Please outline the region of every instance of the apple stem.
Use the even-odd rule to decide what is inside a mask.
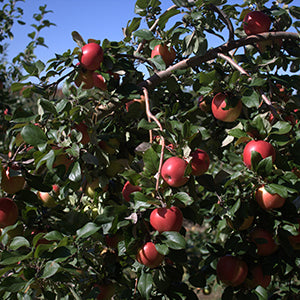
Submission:
[[[218,53],[217,55],[218,57],[223,59],[226,61],[233,67],[237,70],[243,75],[246,75],[251,81],[252,79],[252,77],[239,65],[230,57],[222,53]],[[272,113],[275,117],[279,118],[279,116],[276,110],[269,99],[268,98],[263,92],[262,89],[257,89],[257,90],[260,94],[263,100],[268,106]]]
[[[148,91],[144,86],[143,91],[145,99],[146,108],[146,112],[148,119],[149,122],[151,122],[151,119],[155,121],[155,122],[158,126],[161,132],[163,131],[163,128],[161,124],[157,118],[151,113],[150,109],[149,100],[149,96]],[[160,134],[160,139],[161,151],[160,158],[159,167],[156,180],[156,192],[158,191],[159,187],[159,183],[161,174],[161,170],[163,162],[164,156],[165,140],[162,134]],[[152,141],[152,130],[150,130],[150,144]]]

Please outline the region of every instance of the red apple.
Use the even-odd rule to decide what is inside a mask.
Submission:
[[[102,75],[95,72],[93,72],[93,85],[98,88],[104,91],[107,90],[107,83],[105,81],[104,77]]]
[[[198,107],[199,107],[201,111],[206,112],[210,111],[211,109],[210,105],[205,101],[203,96],[200,96],[198,99]]]
[[[192,158],[190,163],[192,170],[191,174],[195,176],[199,176],[203,174],[207,171],[209,167],[210,161],[208,154],[203,150],[199,149],[197,149],[192,153],[191,154]]]
[[[218,278],[218,279],[227,285],[235,287],[243,283],[245,280],[247,276],[248,272],[248,268],[247,263],[237,257],[231,256],[232,255],[227,255],[222,257],[218,260],[216,270]]]
[[[275,208],[279,208],[283,206],[286,200],[279,195],[277,194],[272,194],[268,192],[265,190],[264,185],[262,185],[256,190],[255,194],[255,198],[258,203],[262,208],[266,210],[270,210]]]
[[[141,191],[142,190],[141,187],[137,186],[135,186],[128,181],[124,184],[122,191],[123,199],[124,197],[125,201],[129,202],[130,200],[130,194],[137,191]]]
[[[262,268],[261,265],[256,265],[249,270],[250,279],[249,277],[246,281],[246,286],[251,289],[254,289],[258,286],[262,286],[263,288],[267,288],[269,285],[271,281],[271,275],[265,274],[264,273]]]
[[[176,57],[176,53],[173,47],[168,48],[168,46],[160,44],[155,46],[151,53],[151,58],[153,58],[157,55],[160,55],[167,66],[171,65],[175,59]]]
[[[18,216],[18,208],[14,201],[12,199],[4,197],[5,198],[0,198],[0,228],[4,228],[4,227],[12,225],[16,223]]]
[[[42,200],[43,203],[45,207],[53,208],[53,207],[57,206],[57,204],[54,197],[51,195],[51,193],[38,191],[37,196],[38,194],[39,199]],[[58,185],[52,185],[52,190],[52,194],[54,194],[54,196],[57,196],[59,192],[60,188]]]
[[[252,35],[270,31],[269,30],[271,25],[271,19],[264,13],[260,11],[252,11],[246,15],[243,21],[243,25],[245,33],[248,35]]]
[[[150,215],[150,223],[152,227],[156,230],[161,233],[167,231],[175,231],[179,232],[182,226],[183,221],[183,217],[182,213],[180,209],[174,206],[173,206],[169,208],[163,207],[157,208],[152,211]]]
[[[74,128],[75,129],[78,131],[80,131],[82,133],[82,137],[80,143],[82,143],[84,145],[88,144],[90,141],[90,139],[88,131],[88,127],[84,122],[80,122],[80,123],[75,125]]]
[[[147,242],[138,252],[136,256],[137,261],[142,264],[150,268],[155,268],[159,266],[162,262],[164,259],[164,255],[160,254],[156,249],[155,245],[151,242]]]
[[[82,89],[90,89],[94,86],[93,77],[93,72],[88,70],[79,70],[79,71],[75,79],[75,84],[78,88],[79,87],[82,85]]]
[[[98,290],[99,288],[99,294],[98,294],[96,299],[99,300],[111,300],[112,298],[115,294],[115,288],[114,284],[110,283],[108,284],[100,284],[102,285],[95,284],[95,288],[96,286]]]
[[[228,94],[224,93],[218,93],[213,98],[211,106],[212,112],[215,118],[224,122],[234,122],[240,115],[242,108],[242,103],[239,99],[237,103],[234,107],[225,108],[227,107],[226,99],[229,100]]]
[[[268,231],[262,228],[255,228],[250,234],[250,240],[256,244],[257,250],[257,254],[260,256],[267,256],[272,254],[278,249],[278,245],[275,242],[271,233]]]
[[[269,143],[265,141],[261,140],[255,141],[257,140],[253,140],[249,142],[248,142],[245,147],[243,153],[243,160],[245,165],[250,169],[251,167],[251,157],[252,151],[254,151],[259,152],[263,159],[264,159],[270,156],[272,156],[272,160],[274,163],[276,156],[276,155],[274,147]]]
[[[100,65],[103,60],[103,50],[101,46],[99,44],[95,43],[88,43],[81,48],[82,52],[82,54],[80,58],[80,62],[83,68],[94,71],[100,68]]]
[[[162,166],[161,173],[162,178],[166,181],[169,186],[174,187],[178,187],[182,186],[187,182],[189,178],[188,177],[184,177],[185,170],[187,166],[187,162],[184,160],[178,157],[173,157],[169,158],[164,162]]]
[[[25,184],[25,178],[16,174],[18,176],[14,176],[13,172],[8,166],[5,170],[3,167],[2,172],[1,187],[6,193],[10,194],[14,194],[22,190]]]

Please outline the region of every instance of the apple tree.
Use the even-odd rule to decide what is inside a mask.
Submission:
[[[134,6],[135,17],[123,25],[124,40],[112,41],[103,37],[82,37],[79,32],[72,32],[73,46],[44,63],[35,56],[35,48],[46,45],[39,32],[53,24],[44,18],[50,12],[43,5],[35,15],[30,45],[11,62],[5,58],[6,45],[1,43],[1,131],[0,266],[0,295],[4,299],[201,299],[211,292],[221,299],[296,299],[299,294],[300,256],[300,172],[299,23],[300,9],[293,0],[283,0],[271,3],[265,0],[228,2],[224,0],[173,0],[173,6],[162,12],[160,1],[137,0]],[[2,1],[1,42],[12,36],[13,22],[23,23],[19,1]]]

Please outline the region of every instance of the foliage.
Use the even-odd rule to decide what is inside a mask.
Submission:
[[[162,13],[159,1],[137,0],[135,4],[136,17],[128,21],[122,41],[96,41],[99,37],[86,41],[76,31],[71,34],[79,46],[67,50],[45,63],[34,56],[34,48],[46,45],[39,33],[43,28],[54,25],[43,17],[49,12],[43,5],[35,16],[34,31],[28,35],[32,40],[24,51],[14,59],[12,66],[7,68],[7,62],[1,62],[1,122],[0,147],[2,167],[16,172],[10,176],[23,176],[26,180],[25,188],[9,196],[1,189],[1,195],[13,198],[19,209],[19,218],[16,224],[2,229],[0,263],[1,267],[0,292],[2,299],[95,299],[104,286],[113,286],[115,293],[114,299],[197,299],[196,288],[207,289],[219,284],[223,289],[222,299],[282,299],[299,294],[299,246],[291,245],[289,236],[298,234],[300,178],[299,89],[299,8],[291,0],[270,4],[265,1],[246,1],[241,5],[218,1],[199,1],[173,0],[174,6]],[[241,257],[248,265],[261,264],[265,273],[272,275],[272,284],[266,289],[259,287],[252,289],[243,284],[237,287],[224,286],[216,277],[217,259],[227,254]],[[184,171],[189,180],[183,187],[171,188],[160,177],[161,159],[177,156],[189,159],[190,153],[198,148],[205,150],[210,156],[210,169],[202,176],[192,176],[190,165]],[[82,45],[88,42],[99,42],[104,51],[104,59],[97,73],[105,78],[107,89],[77,87],[74,82],[82,70],[77,64],[80,59]],[[155,232],[149,223],[150,211],[161,205],[178,206],[186,219],[180,232]],[[215,119],[209,110],[214,94],[225,92],[233,102],[227,103],[229,108],[240,99],[243,105],[242,113],[236,121],[227,123]],[[272,20],[271,32],[245,37],[242,21],[249,9],[262,9]],[[242,155],[245,144],[252,139],[264,139],[276,148],[276,159],[273,164],[270,156],[264,159],[256,151],[252,155],[252,170],[244,166]],[[279,246],[276,252],[266,257],[259,256],[249,234],[256,227],[267,229],[273,234]],[[160,267],[149,269],[135,260],[138,249],[148,241],[155,241],[157,250],[166,257]],[[22,11],[15,6],[17,1],[7,1],[2,10],[1,41],[12,36],[11,27],[16,18],[22,24]],[[262,209],[255,201],[255,190],[264,183],[269,193],[277,193],[286,199],[283,207],[268,211]],[[151,57],[151,51],[159,42],[175,47],[176,60],[168,69],[161,56]],[[129,203],[122,197],[122,188],[128,180],[142,189],[131,194]],[[56,199],[53,205],[48,205],[39,199],[37,191],[48,192]],[[220,39],[220,47],[211,50],[208,37],[212,34]],[[254,222],[242,231],[237,229],[249,215],[254,217]],[[93,196],[86,192],[86,186],[96,180]],[[87,133],[75,128],[83,122],[87,127]],[[147,68],[148,76],[139,71],[140,64]],[[54,184],[61,188],[56,196],[52,190]],[[200,109],[200,102],[206,102],[207,111]],[[142,97],[146,101],[146,109],[138,100]],[[3,44],[0,53],[6,50]]]

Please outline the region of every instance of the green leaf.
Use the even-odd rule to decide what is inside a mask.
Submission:
[[[133,32],[139,28],[141,22],[141,18],[140,17],[136,17],[130,22],[129,20],[126,27],[125,32],[126,37],[128,37],[129,41],[132,33]]]
[[[9,248],[12,250],[16,250],[20,248],[21,247],[29,247],[30,245],[29,241],[25,238],[21,236],[18,236],[14,238],[11,242]]]
[[[273,168],[273,164],[272,157],[270,156],[263,159],[260,161],[259,162],[256,168],[256,172],[260,175],[263,176],[267,176],[271,175]]]
[[[254,107],[258,107],[260,103],[260,98],[258,93],[253,89],[246,89],[243,94],[241,98],[242,103],[247,107],[250,108]]]
[[[54,105],[51,101],[45,100],[44,99],[40,101],[40,104],[44,111],[47,111],[52,113],[56,115],[57,113],[56,109]]]
[[[290,6],[289,9],[290,14],[295,18],[298,19],[300,19],[300,7],[294,6]]]
[[[149,148],[144,154],[143,159],[144,163],[144,167],[145,171],[149,174],[155,175],[157,173],[159,165],[159,157],[157,153],[155,152],[153,148]]]
[[[39,144],[43,144],[47,142],[47,137],[40,127],[38,127],[33,124],[29,124],[22,128],[21,134],[25,142],[29,144],[34,146],[38,146]]]
[[[184,249],[186,246],[186,242],[184,238],[179,232],[167,231],[168,232],[163,232],[162,235],[167,239],[162,241],[170,248],[176,250]]]
[[[137,287],[140,293],[143,298],[150,299],[150,296],[153,284],[153,279],[151,274],[149,273],[142,272],[142,273],[138,281],[138,283]]]
[[[153,33],[149,30],[145,29],[141,29],[139,30],[135,32],[134,32],[133,36],[138,37],[145,40],[152,40],[154,37]]]
[[[165,29],[164,28],[169,19],[174,16],[180,13],[180,11],[176,9],[178,8],[173,8],[173,9],[166,11],[159,17],[158,25],[161,29]]]
[[[270,193],[273,194],[277,194],[286,199],[288,196],[288,192],[287,188],[282,185],[277,184],[273,183],[270,183],[265,185],[265,190]]]
[[[63,236],[60,232],[56,231],[52,231],[48,233],[43,237],[46,239],[50,241],[56,241],[54,240],[60,241],[63,237]]]
[[[73,39],[77,44],[80,48],[84,46],[85,44],[85,42],[81,35],[76,31],[73,31],[72,33],[72,37]]]
[[[27,283],[28,282],[19,277],[9,276],[11,277],[4,278],[1,282],[0,291],[5,291],[6,293],[9,292],[16,293],[23,289],[26,285]]]
[[[192,197],[186,193],[184,192],[179,192],[174,195],[175,200],[176,199],[177,199],[183,203],[187,206],[191,205],[194,201]]]
[[[288,122],[282,121],[281,121],[277,121],[272,127],[271,134],[283,135],[289,133],[293,126]]]
[[[77,237],[77,239],[84,238],[86,238],[92,235],[98,231],[101,228],[94,223],[90,222],[86,224],[81,228],[76,231]]]
[[[143,128],[141,129],[150,130],[157,128],[158,127],[156,123],[154,122],[149,123],[146,119],[142,119],[138,124],[138,129]]]
[[[259,87],[264,85],[266,81],[267,80],[263,78],[259,78],[257,77],[252,79],[250,84],[248,85],[252,87],[257,87],[257,86]]]
[[[82,175],[81,168],[79,162],[76,161],[73,165],[73,166],[68,177],[71,181],[76,182],[80,181],[81,179],[81,173]]]
[[[40,278],[49,278],[56,274],[60,268],[60,266],[57,262],[53,261],[48,261],[45,266],[43,270],[43,272]]]
[[[156,249],[160,254],[167,255],[169,252],[169,248],[164,244],[155,244]]]

